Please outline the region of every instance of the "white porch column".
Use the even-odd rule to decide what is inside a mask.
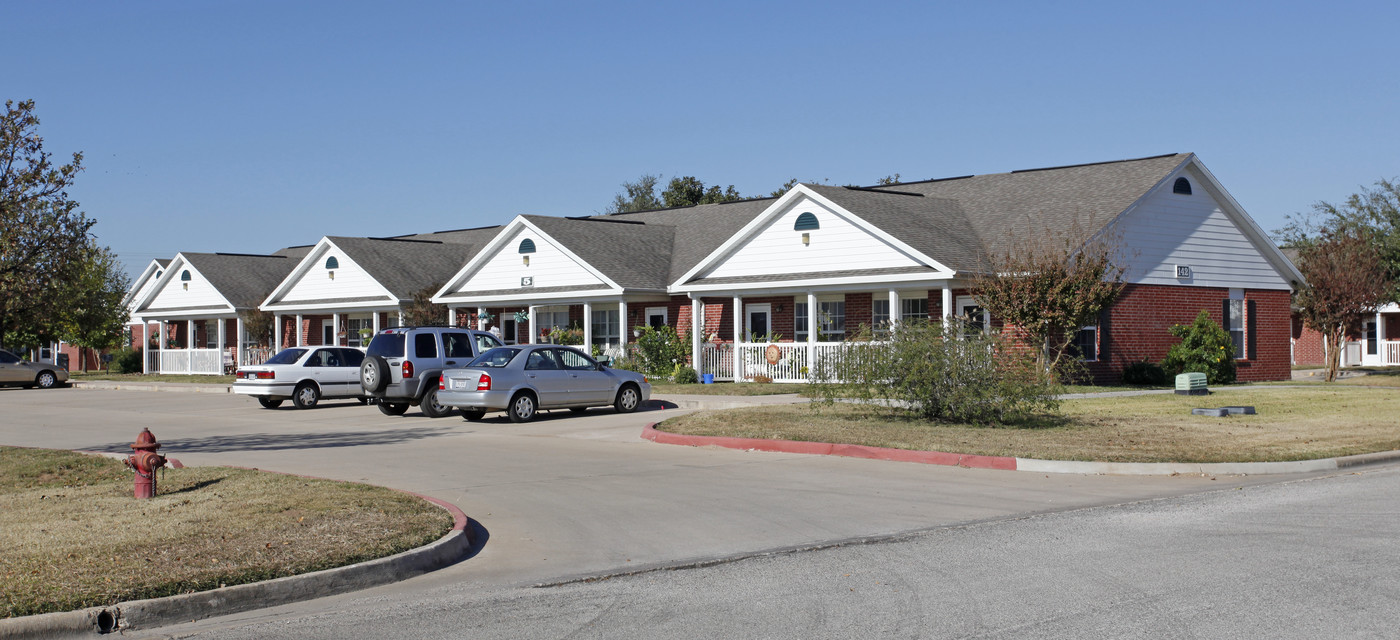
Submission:
[[[299,347],[304,346],[303,323],[303,316],[299,312],[295,317],[295,322],[296,324],[294,332],[295,338],[295,346]]]
[[[192,363],[195,338],[194,329],[194,320],[190,318],[187,322],[186,353],[187,355],[187,366],[186,373],[193,373]]]
[[[376,336],[380,329],[380,312],[376,311],[372,311],[372,331]],[[364,346],[368,345],[361,345]]]
[[[223,358],[226,352],[226,320],[220,317],[217,321],[217,340],[219,352],[219,359],[221,371]]]
[[[702,335],[704,328],[703,316],[704,306],[701,298],[692,298],[691,303],[691,335],[692,357],[691,366],[696,369],[698,373],[701,366],[702,356],[701,348],[702,340]]]
[[[403,327],[405,323],[405,317],[401,308],[397,313],[397,326]]]
[[[235,353],[235,363],[234,361],[235,370],[244,363],[244,343],[243,336],[245,332],[244,323],[241,316],[235,317],[235,332],[236,336]]]
[[[536,313],[537,309],[536,305],[529,305],[528,310],[528,340],[527,344],[536,344]]]
[[[820,328],[817,307],[817,297],[815,292],[809,291],[807,295],[807,319],[808,325],[807,348],[807,356],[806,360],[809,372],[813,371],[815,366],[815,360],[816,344]]]
[[[952,289],[945,284],[941,291],[942,316],[945,321],[954,316]]]
[[[736,348],[739,343],[744,341],[743,312],[742,308],[743,302],[743,298],[739,295],[734,295],[732,305],[733,338]],[[770,333],[772,332],[771,321],[770,319]]]
[[[900,297],[897,290],[892,288],[888,290],[889,312],[889,323],[891,329],[902,321],[902,313],[900,301]]]
[[[273,345],[274,354],[282,350],[282,337],[284,330],[284,320],[282,315],[278,314],[274,314],[274,329],[272,347]]]
[[[488,329],[487,322],[484,318],[487,312],[486,307],[477,307],[477,330],[484,331]]]
[[[333,346],[339,347],[342,346],[340,337],[340,314],[336,312],[332,314],[332,326]],[[348,339],[348,328],[347,330],[347,341]]]
[[[583,302],[583,351],[591,355],[592,351],[593,338],[592,329],[592,306],[591,302]]]
[[[619,346],[622,356],[626,356],[626,348],[631,330],[630,324],[628,321],[628,307],[625,299],[619,297],[619,335],[620,339]]]
[[[448,311],[448,325],[453,327],[457,327],[457,311],[456,307],[449,306]]]

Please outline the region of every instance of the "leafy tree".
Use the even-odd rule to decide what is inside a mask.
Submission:
[[[43,139],[38,133],[39,120],[34,111],[34,101],[6,101],[4,114],[0,121],[0,341],[10,341],[22,337],[42,341],[56,336],[64,307],[69,303],[60,293],[81,270],[90,244],[89,231],[94,223],[78,210],[78,203],[68,198],[66,191],[81,169],[82,153],[74,153],[70,164],[55,165],[43,146]]]
[[[419,290],[412,294],[411,302],[402,308],[404,319],[407,326],[441,326],[447,324],[448,312],[446,305],[438,304],[431,302],[431,297],[442,288],[443,283],[438,283]]]
[[[707,187],[703,182],[692,176],[674,177],[662,193],[662,199],[667,208],[709,204],[715,204],[739,200],[743,198],[731,184],[723,190],[717,185]]]
[[[1207,384],[1230,384],[1235,381],[1236,369],[1234,358],[1234,345],[1229,332],[1211,318],[1208,311],[1202,310],[1190,325],[1174,325],[1168,330],[1181,341],[1171,346],[1161,368],[1171,375],[1187,372],[1198,372],[1207,374]]]
[[[274,313],[253,307],[239,313],[244,325],[244,330],[254,339],[257,346],[265,348],[270,346],[276,322],[276,317]],[[270,296],[264,296],[264,300]]]
[[[646,174],[639,177],[636,181],[622,183],[625,194],[616,194],[613,203],[605,212],[610,213],[625,213],[658,209],[663,208],[662,202],[655,193],[656,186],[662,176]]]
[[[1038,345],[1037,362],[1042,372],[1059,372],[1062,357],[1082,326],[1096,324],[1099,314],[1110,305],[1123,289],[1123,267],[1114,264],[1116,250],[1111,242],[1098,239],[1085,244],[1063,239],[1079,235],[1048,232],[1004,253],[990,257],[971,282],[971,293],[990,314],[1021,331],[1030,345]]]
[[[129,280],[114,253],[106,247],[88,249],[73,279],[64,283],[65,317],[62,323],[62,338],[80,347],[80,357],[83,363],[83,370],[87,371],[87,359],[81,357],[82,350],[89,349],[99,351],[118,346],[121,342],[125,324],[129,317],[128,310],[123,303]]]
[[[1361,229],[1343,228],[1322,231],[1317,238],[1300,248],[1298,267],[1307,281],[1295,298],[1305,325],[1323,334],[1327,346],[1326,380],[1330,382],[1335,380],[1342,350],[1347,336],[1359,331],[1365,319],[1375,316],[1376,308],[1394,296],[1395,285],[1384,261],[1382,243],[1373,241],[1373,236]]]
[[[878,179],[876,184],[882,186],[894,185],[900,183],[901,176],[898,172]]]
[[[1374,244],[1391,286],[1385,301],[1400,302],[1400,181],[1383,179],[1375,182],[1372,188],[1363,188],[1338,205],[1323,201],[1315,202],[1310,213],[1289,215],[1289,224],[1274,233],[1281,244],[1301,249],[1326,241],[1328,237],[1340,234],[1363,234]]]

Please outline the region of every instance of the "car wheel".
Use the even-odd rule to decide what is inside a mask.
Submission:
[[[485,410],[475,409],[462,409],[462,415],[465,420],[474,422],[482,420],[486,414]]]
[[[320,394],[316,385],[311,383],[303,383],[294,390],[292,399],[295,406],[299,409],[307,409],[315,407],[319,400]]]
[[[57,381],[55,374],[51,371],[46,370],[39,373],[35,380],[35,386],[42,389],[52,388],[56,385]]]
[[[284,400],[263,396],[257,398],[262,407],[268,409],[275,409],[281,406]]]
[[[586,407],[571,407],[570,409],[571,413],[580,414],[584,413],[589,409]]]
[[[381,391],[387,385],[389,376],[389,368],[386,360],[379,356],[367,356],[363,361],[360,370],[360,384],[367,391],[373,393]]]
[[[408,403],[386,403],[382,402],[377,405],[382,414],[393,416],[400,416],[406,413],[409,406]]]
[[[534,396],[527,392],[520,392],[513,397],[507,411],[510,421],[516,423],[522,423],[530,421],[534,416],[536,412],[536,401]]]
[[[438,390],[434,384],[429,388],[420,401],[420,408],[423,414],[430,418],[441,418],[450,415],[453,411],[453,407],[441,404],[438,399]]]
[[[640,402],[640,393],[637,387],[631,384],[627,384],[620,389],[615,400],[614,406],[616,411],[620,413],[630,413],[636,410]]]

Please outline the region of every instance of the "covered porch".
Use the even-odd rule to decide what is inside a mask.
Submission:
[[[366,349],[370,339],[382,329],[404,325],[404,316],[398,305],[371,307],[336,307],[298,308],[287,306],[264,307],[264,310],[273,312],[274,318],[271,345],[267,357],[286,348],[308,346],[336,346]]]
[[[668,296],[626,296],[613,294],[594,297],[545,297],[525,298],[518,296],[496,299],[475,299],[470,307],[457,302],[448,304],[449,324],[456,326],[467,326],[484,331],[500,330],[500,338],[507,344],[529,344],[552,343],[579,346],[599,357],[621,358],[637,333],[634,328],[644,325],[657,326],[675,323],[675,302]]]
[[[1374,318],[1364,321],[1359,339],[1347,342],[1342,357],[1342,366],[1400,366],[1400,305],[1390,303],[1378,309]]]
[[[242,319],[235,315],[210,317],[171,319],[149,319],[145,325],[151,331],[143,364],[143,373],[158,374],[222,375],[228,373],[250,357],[252,346],[247,339]]]

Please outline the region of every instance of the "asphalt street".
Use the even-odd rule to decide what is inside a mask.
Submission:
[[[122,452],[143,426],[167,445],[161,452],[190,464],[231,464],[378,484],[419,492],[457,504],[476,522],[485,543],[474,557],[444,570],[378,589],[213,619],[161,632],[214,637],[239,633],[314,636],[320,629],[337,630],[336,637],[384,637],[406,629],[421,637],[548,637],[583,633],[648,635],[849,636],[874,618],[856,614],[860,598],[877,598],[878,591],[836,602],[817,587],[821,563],[867,562],[889,582],[905,575],[909,594],[925,594],[916,607],[884,616],[871,630],[896,633],[911,621],[976,614],[993,636],[1013,619],[1042,625],[1027,591],[1007,587],[1029,579],[1050,593],[1104,594],[1093,585],[1142,581],[1151,574],[1131,567],[1132,537],[1103,528],[1104,513],[1139,510],[1172,527],[1193,521],[1179,506],[1221,500],[1222,514],[1234,511],[1230,501],[1311,484],[1278,484],[1278,477],[1118,477],[1032,474],[850,459],[657,445],[638,438],[642,425],[679,413],[658,409],[625,416],[598,409],[580,417],[558,412],[526,426],[495,420],[472,424],[457,418],[389,417],[353,403],[330,403],[310,411],[260,409],[252,399],[223,395],[65,389],[43,392],[0,390],[0,443]],[[1145,547],[1170,556],[1150,559],[1170,574],[1237,585],[1222,563],[1202,563],[1180,574],[1167,566],[1176,546]],[[1129,564],[1104,573],[1054,570],[1078,565],[1070,550],[1083,548],[1086,561],[1121,548]],[[937,595],[975,594],[959,585],[979,581],[994,591],[982,606],[1017,610],[996,617]],[[805,626],[724,627],[753,617],[735,610],[802,616]],[[726,562],[704,570],[660,571],[547,589],[533,585],[710,562]],[[1232,523],[1216,532],[1225,539],[1268,548],[1268,531],[1254,537]],[[1087,622],[1124,610],[1110,602],[1077,615]],[[977,635],[974,625],[946,627],[954,635]],[[945,629],[937,625],[906,635],[940,635]],[[1348,486],[1345,475],[1312,483]],[[1361,492],[1396,488],[1358,483]],[[694,620],[704,632],[688,631],[682,620]],[[828,612],[811,623],[804,611]],[[1334,533],[1318,529],[1320,545]],[[899,540],[849,546],[852,541]],[[590,615],[606,625],[588,628]]]

